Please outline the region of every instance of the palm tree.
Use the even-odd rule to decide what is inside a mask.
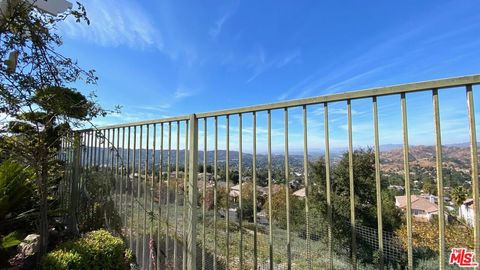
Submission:
[[[466,200],[467,196],[467,191],[464,187],[460,186],[458,186],[453,189],[450,194],[452,200],[456,206],[459,206]]]

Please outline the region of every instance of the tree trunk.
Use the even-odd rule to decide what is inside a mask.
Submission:
[[[39,179],[40,211],[39,215],[40,217],[39,231],[40,235],[40,246],[39,253],[37,257],[39,261],[43,255],[46,254],[48,247],[48,200],[47,202],[48,192],[47,188],[48,184],[48,163],[47,150],[44,145],[42,148],[41,154],[40,175]]]

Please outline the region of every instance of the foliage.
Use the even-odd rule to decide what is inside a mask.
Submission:
[[[350,220],[350,193],[349,160],[348,153],[344,153],[341,159],[331,171],[331,207],[327,203],[326,174],[325,160],[321,158],[317,161],[311,164],[312,171],[311,188],[312,199],[310,199],[312,212],[316,216],[320,216],[323,221],[329,221],[329,212],[332,216],[332,234],[339,247],[351,245],[351,229],[348,221]],[[377,228],[377,210],[375,168],[375,157],[372,149],[358,149],[353,152],[353,163],[355,211],[356,220],[357,224],[372,228]],[[383,226],[384,231],[393,231],[401,225],[401,211],[395,207],[395,203],[393,193],[387,189],[387,182],[383,181],[381,183],[382,212]],[[376,259],[372,256],[375,248],[360,238],[356,240],[362,247],[359,256],[362,261],[367,262],[372,262]],[[317,228],[314,228],[314,232],[320,233],[327,223],[322,221]]]
[[[0,249],[7,249],[11,247],[17,246],[22,240],[22,236],[18,231],[14,231],[10,233],[2,238],[0,242]]]
[[[114,178],[111,174],[93,169],[84,173],[84,186],[80,191],[80,198],[79,202],[80,208],[80,220],[79,224],[81,231],[88,231],[103,228],[107,228],[119,232],[121,228],[121,220],[117,212],[114,207],[114,203],[112,197],[111,197]]]
[[[229,194],[226,189],[227,188],[219,187],[217,190],[217,205],[218,209],[225,208],[227,207],[227,201],[231,199],[229,199]]]
[[[24,220],[21,219],[11,220],[20,214],[35,207],[35,202],[33,182],[34,174],[30,168],[23,166],[12,160],[6,160],[0,164],[0,234],[5,230],[13,226],[17,228],[25,226]]]
[[[82,259],[79,253],[69,250],[64,250],[56,250],[49,253],[43,258],[42,263],[42,268],[45,269],[60,269],[58,270],[65,269],[84,269],[82,263]]]
[[[115,237],[105,230],[99,230],[88,233],[83,237],[75,241],[69,241],[62,244],[55,250],[49,253],[42,258],[42,269],[67,269],[71,270],[80,269],[127,269],[128,263],[132,261],[133,257],[132,252],[127,250],[121,238]]]
[[[423,192],[434,195],[437,195],[437,189],[436,185],[433,181],[432,179],[428,178],[423,180],[422,188]]]
[[[239,217],[250,222],[253,222],[254,212],[253,204],[254,204],[253,188],[253,184],[251,182],[247,182],[242,184],[242,207],[237,208],[237,212]]]
[[[272,218],[279,227],[283,229],[287,227],[287,220],[286,189],[287,188],[285,185],[281,185],[279,191],[272,195]],[[293,230],[302,229],[304,228],[305,220],[305,208],[303,200],[302,200],[295,196],[293,196],[291,190],[288,190],[290,205],[290,225],[292,226]]]
[[[79,81],[87,83],[95,83],[97,79],[93,70],[86,71],[79,67],[75,61],[59,53],[58,48],[63,44],[56,26],[70,16],[78,22],[84,21],[88,22],[85,9],[79,2],[77,7],[55,16],[40,12],[34,9],[29,1],[7,1],[9,12],[0,18],[0,61],[6,59],[13,55],[18,55],[17,59],[0,66],[0,112],[9,117],[6,125],[0,126],[1,147],[2,158],[9,157],[31,168],[35,174],[38,195],[39,215],[39,231],[41,236],[40,253],[44,254],[48,245],[49,211],[52,204],[48,198],[54,198],[57,184],[63,172],[56,169],[59,165],[56,158],[60,145],[60,138],[70,133],[70,126],[80,126],[81,123],[106,114],[94,101],[94,94],[87,98],[79,91],[70,87]],[[75,223],[74,213],[70,213],[71,224]],[[76,226],[69,226],[74,231]]]
[[[432,251],[438,251],[438,239],[439,235],[438,228],[438,224],[433,222],[425,222],[413,221],[412,226],[413,247],[416,249],[424,249]],[[473,233],[471,228],[457,223],[446,224],[445,231],[445,243],[448,250],[455,247],[462,247],[470,249],[474,248],[473,239]],[[407,230],[406,225],[402,225],[396,232],[397,236],[401,239],[403,245],[406,249],[407,245]]]
[[[458,187],[453,188],[450,194],[452,200],[456,206],[460,206],[467,198],[468,194],[466,189],[465,188],[461,186],[456,186]]]

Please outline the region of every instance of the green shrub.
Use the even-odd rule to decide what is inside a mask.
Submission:
[[[79,269],[112,269],[126,269],[129,262],[133,262],[133,255],[130,251],[126,250],[125,246],[121,238],[115,237],[105,230],[98,230],[87,233],[84,237],[77,240],[65,242],[58,247],[58,249],[47,254],[42,260],[42,269],[76,270]]]
[[[42,269],[82,269],[82,258],[80,254],[76,252],[63,250],[56,250],[49,253],[43,257],[42,262]]]

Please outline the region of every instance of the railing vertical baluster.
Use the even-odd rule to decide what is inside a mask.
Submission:
[[[87,150],[87,133],[85,132],[78,132],[80,133],[80,137],[82,142],[81,149],[81,157],[82,163],[81,161],[82,171],[84,170],[86,166]]]
[[[99,151],[100,147],[99,138],[98,136],[99,132],[100,131],[96,130],[94,132],[94,159],[93,157],[94,162],[93,163],[94,167],[97,167],[96,169],[98,170],[98,166],[100,157],[100,153]],[[66,138],[68,139],[68,134]],[[66,145],[67,147],[67,144]]]
[[[187,217],[187,206],[186,208],[187,203],[186,188],[188,184],[188,178],[187,180],[188,174],[187,172],[188,168],[188,160],[189,156],[188,151],[189,141],[189,122],[185,120],[185,145],[184,166],[184,187],[183,206],[184,204],[183,211],[183,220],[185,225],[188,222]],[[183,252],[183,263],[182,267],[186,270],[187,268],[187,250],[188,252],[186,245],[184,245]],[[187,243],[187,238],[186,227],[184,224],[183,229],[183,235],[184,243]]]
[[[378,117],[377,98],[375,95],[372,99],[373,109],[374,135],[375,169],[376,190],[377,212],[377,218],[378,240],[379,252],[378,265],[379,269],[384,269],[384,256],[383,233],[382,208],[381,186],[380,165],[379,135],[378,124]]]
[[[153,225],[154,217],[154,199],[155,183],[156,175],[155,171],[156,167],[156,135],[157,125],[153,123],[153,143],[152,147],[153,151],[152,160],[152,169],[151,176],[152,180],[151,183],[151,187],[149,191],[150,197],[150,234],[149,241],[153,241],[153,231],[154,223]],[[153,256],[154,250],[153,251],[153,245],[151,251],[150,249],[149,258],[149,265],[150,269],[156,270],[156,261],[153,260]],[[159,255],[157,252],[157,256]]]
[[[205,266],[206,261],[205,263],[206,256],[205,252],[206,238],[206,233],[205,229],[206,225],[206,217],[205,219],[206,211],[205,201],[206,191],[206,184],[207,180],[206,176],[207,160],[207,118],[204,118],[204,136],[203,141],[204,145],[203,154],[203,176],[202,205],[202,219],[203,223],[202,230],[202,269],[206,269]]]
[[[476,260],[478,263],[480,260],[480,193],[478,177],[478,168],[477,145],[476,127],[475,120],[475,115],[473,93],[472,89],[472,85],[466,85],[466,91],[468,110],[470,137],[471,163],[472,190],[472,194],[474,203],[473,210],[474,208],[474,237]]]
[[[110,129],[107,129],[106,132],[106,136],[104,142],[104,149],[106,157],[106,165],[104,162],[104,167],[108,174],[110,167],[109,169],[110,161]]]
[[[242,148],[242,114],[239,114],[239,128],[238,126],[239,131],[238,136],[239,134],[239,143],[238,160],[239,188],[239,209],[240,213],[239,220],[239,232],[240,236],[239,247],[239,269],[243,269],[243,233],[242,226],[243,214],[243,210],[242,206],[243,204],[242,195],[243,197],[242,190],[242,185],[243,187],[242,178],[242,163],[243,159]]]
[[[439,233],[439,269],[445,269],[445,225],[444,206],[443,183],[443,167],[442,154],[441,135],[440,120],[439,109],[438,90],[433,88],[432,92],[432,96],[434,116],[435,138],[436,160],[437,184],[437,188],[439,211],[438,217]]]
[[[122,144],[121,148],[122,150],[121,152],[120,169],[120,215],[122,226],[122,227],[126,227],[127,226],[125,222],[123,222],[124,220],[125,209],[124,200],[124,192],[123,187],[125,180],[125,127],[123,127],[122,130]]]
[[[197,184],[198,153],[198,120],[193,113],[190,117],[190,141],[189,162],[190,160],[189,169],[189,200],[188,207],[189,205],[188,213],[189,211],[188,235],[187,248],[188,246],[187,267],[188,269],[195,270],[196,268],[196,247],[197,249],[196,241],[197,235],[196,231],[197,215],[197,197],[198,193]]]
[[[269,269],[272,270],[273,268],[273,226],[272,209],[273,205],[272,200],[272,162],[271,135],[271,110],[268,110],[267,113],[267,142],[268,152],[267,156],[268,170],[268,204],[269,210],[268,208],[269,226]]]
[[[121,213],[121,204],[119,196],[121,185],[122,187],[121,181],[118,180],[119,173],[118,169],[119,171],[120,147],[120,128],[117,128],[117,141],[116,148],[114,152],[115,162],[115,183],[119,183],[117,184],[118,188],[116,190],[115,196],[117,204],[117,208],[119,209],[119,213]]]
[[[291,268],[291,244],[290,221],[290,200],[289,177],[289,157],[288,124],[288,108],[284,108],[284,126],[285,130],[284,139],[284,143],[285,153],[284,158],[285,174],[286,206],[286,223],[287,227],[286,228],[287,240],[286,244],[287,258],[287,269],[290,270]]]
[[[133,235],[134,225],[136,224],[135,219],[135,203],[136,203],[134,199],[135,195],[134,189],[136,166],[136,156],[137,158],[136,149],[137,136],[136,135],[137,131],[137,127],[135,125],[133,128],[134,135],[133,133],[133,153],[132,166],[131,187],[131,224],[130,235],[131,249],[136,251],[136,247],[139,243],[135,241],[135,248],[134,250],[133,239]]]
[[[66,158],[66,134],[64,134],[62,138],[61,145],[61,150],[60,155],[61,153],[61,159],[64,163],[63,162],[64,173],[63,171],[62,192],[62,204],[63,210],[66,210],[67,204],[67,180],[68,174],[67,169],[68,171],[68,166]]]
[[[128,133],[127,138],[127,162],[125,165],[126,172],[125,173],[125,225],[130,236],[129,242],[129,246],[131,250],[132,248],[132,236],[130,232],[132,231],[131,229],[131,225],[128,219],[128,215],[130,211],[128,211],[128,202],[131,197],[127,196],[130,194],[128,194],[131,189],[130,178],[130,138],[132,133],[131,132],[130,127],[128,127],[127,130]]]
[[[105,156],[108,154],[106,149],[107,147],[106,142],[107,144],[107,130],[105,129],[101,131],[102,133],[102,171],[105,172],[107,168],[106,167],[108,166],[105,166]],[[108,156],[107,158],[107,164],[108,162]]]
[[[148,192],[147,192],[149,160],[149,133],[150,135],[149,129],[150,125],[146,124],[146,136],[145,149],[146,155],[145,160],[144,171],[143,192],[143,219],[143,231],[142,238],[143,242],[142,249],[142,257],[143,267],[147,269],[150,264],[149,263],[147,252],[146,253],[148,243],[147,242],[147,202],[148,204],[147,196]]]
[[[165,267],[168,268],[169,248],[169,221],[170,205],[169,207],[170,201],[170,185],[171,163],[171,146],[172,128],[172,124],[173,123],[169,122],[168,133],[168,143],[167,164],[167,175],[166,196],[166,205],[165,203],[166,211],[166,215],[165,220],[166,218],[165,239]]]
[[[94,165],[93,162],[94,159],[93,158],[95,149],[94,148],[94,130],[90,131],[90,144],[89,149],[90,147],[89,162],[89,169],[91,170]]]
[[[258,257],[257,242],[257,232],[258,234],[257,225],[257,190],[256,155],[256,112],[252,112],[252,137],[253,135],[252,142],[252,168],[253,190],[253,220],[254,224],[253,241],[253,269],[258,269],[258,260],[257,255]]]
[[[87,132],[78,131],[82,143],[79,147],[80,155],[81,155],[81,159],[79,171],[79,176],[78,190],[79,194],[84,188],[86,176],[86,170],[87,148]],[[77,217],[78,223],[79,223],[83,222],[84,216],[85,215],[78,215]],[[77,201],[78,199],[77,213],[79,213],[79,209],[81,205],[80,202],[80,197],[79,195]]]
[[[88,158],[89,150],[88,146],[89,136],[88,138],[89,133],[87,132],[81,132],[81,133],[83,137],[83,141],[84,141],[82,153],[83,155],[83,159],[82,157],[83,162],[81,171],[82,179],[82,184],[81,189],[83,190],[85,186],[87,173],[88,165]],[[80,218],[84,218],[83,214]]]
[[[93,137],[94,141],[93,146],[94,147],[93,152],[93,158],[92,167],[96,167],[97,165],[97,160],[98,144],[97,145],[98,140],[97,133],[98,135],[98,130],[94,130],[93,133]]]
[[[114,164],[115,154],[117,149],[115,149],[115,129],[111,129],[111,142],[109,143],[110,161],[110,167],[113,175],[114,171]],[[115,182],[116,184],[116,181]]]
[[[65,141],[66,149],[66,153],[65,157],[66,165],[66,187],[67,193],[66,200],[67,204],[65,209],[68,214],[68,208],[69,210],[71,199],[70,201],[71,187],[71,178],[72,174],[71,167],[72,169],[71,158],[71,147],[70,134],[69,132],[66,136],[66,143]]]
[[[143,125],[139,125],[139,148],[138,161],[137,184],[137,194],[136,198],[137,206],[137,216],[136,221],[137,219],[136,226],[137,224],[136,231],[137,231],[136,238],[137,245],[136,247],[136,251],[138,262],[143,262],[143,258],[143,253],[141,253],[140,240],[141,235],[140,228],[141,212],[144,212],[142,208],[143,208],[140,202],[141,194],[141,190],[142,160],[142,154],[143,132]],[[141,266],[143,267],[143,263],[142,264]]]
[[[159,174],[158,195],[158,212],[157,245],[157,268],[160,269],[160,258],[161,254],[162,254],[160,245],[161,235],[162,213],[162,207],[161,202],[162,196],[163,170],[163,159],[164,153],[163,155],[164,137],[164,125],[162,122],[160,125],[160,141]]]
[[[351,100],[347,100],[347,115],[348,137],[348,150],[349,172],[349,179],[350,213],[350,221],[352,244],[351,249],[352,269],[355,270],[357,269],[357,257],[356,228],[355,205],[355,188],[354,184],[353,161],[353,146],[352,123]]]
[[[229,201],[228,196],[230,190],[229,183],[230,179],[229,168],[229,156],[230,152],[229,145],[229,127],[230,129],[229,115],[226,115],[226,160],[225,164],[226,172],[226,191],[227,195],[226,206],[226,266],[227,270],[229,269],[230,261],[230,245],[229,224]]]
[[[180,123],[178,120],[176,123],[176,146],[175,167],[175,188],[174,195],[175,193],[174,200],[174,218],[175,216],[174,225],[174,240],[173,269],[177,269],[177,241],[175,240],[178,232],[178,189],[179,171],[179,167],[180,139]]]
[[[326,179],[327,206],[327,210],[328,226],[327,230],[328,240],[328,257],[329,255],[328,268],[333,270],[333,252],[332,225],[333,227],[332,220],[332,213],[331,190],[331,184],[330,169],[331,163],[330,165],[329,138],[328,112],[328,103],[324,103],[324,122],[325,156],[325,170],[326,176],[325,181]]]
[[[406,210],[407,232],[407,257],[408,269],[413,269],[413,250],[412,227],[412,215],[411,192],[410,174],[409,165],[409,152],[408,133],[407,110],[406,97],[405,93],[401,93],[401,101],[402,121],[403,133],[402,131],[403,143],[403,149],[404,169],[405,191],[407,206]]]
[[[307,260],[308,270],[312,269],[312,259],[310,251],[310,240],[309,207],[309,186],[310,188],[308,170],[309,166],[308,161],[308,138],[307,115],[307,107],[305,104],[303,107],[303,143],[304,143],[303,147],[304,153],[303,152],[304,158],[303,162],[304,168],[303,167],[304,172],[305,198],[304,197],[305,207],[305,230],[306,244]]]
[[[131,224],[128,217],[129,215],[128,207],[129,205],[128,201],[131,199],[131,184],[130,175],[131,171],[130,166],[130,156],[131,134],[131,129],[130,125],[127,129],[128,133],[127,138],[127,161],[125,165],[126,166],[125,185],[126,190],[125,191],[125,212],[124,223],[127,228],[130,235],[129,244],[129,248],[132,249],[131,234]],[[129,198],[128,194],[130,190],[130,198]]]
[[[216,115],[214,118],[214,151],[214,215],[213,219],[214,223],[214,244],[213,265],[213,270],[217,270],[217,262],[216,264],[217,258],[217,210],[218,212],[217,205],[217,180],[218,170],[217,166],[218,154],[218,119]]]

